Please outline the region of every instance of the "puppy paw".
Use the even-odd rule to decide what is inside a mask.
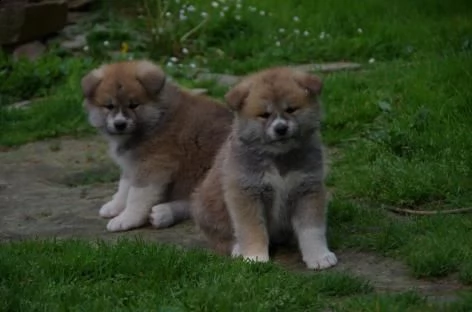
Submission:
[[[128,213],[121,213],[121,214],[115,217],[108,222],[107,226],[107,230],[111,232],[127,231],[128,230],[139,227],[145,224],[146,222],[146,217],[143,217],[136,215]]]
[[[252,262],[268,262],[269,260],[269,255],[267,254],[258,254],[256,255],[247,255],[243,257],[245,261]]]
[[[117,216],[124,210],[125,206],[116,202],[112,200],[102,206],[99,211],[99,215],[104,218],[112,218]]]
[[[241,251],[239,245],[240,244],[234,244],[233,248],[232,249],[231,256],[233,257],[237,257],[241,256]]]
[[[308,261],[306,261],[306,264],[309,269],[320,270],[326,269],[333,266],[337,264],[338,261],[336,255],[332,252],[328,251],[326,252],[320,256],[315,258],[315,259]]]
[[[152,210],[150,216],[149,215],[150,222],[154,227],[159,228],[166,228],[174,224],[174,218],[172,209],[170,204],[166,203],[162,204],[160,204],[152,207]]]

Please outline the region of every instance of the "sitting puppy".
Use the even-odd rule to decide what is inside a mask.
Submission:
[[[161,69],[149,61],[131,61],[105,65],[93,70],[83,77],[81,84],[85,99],[84,103],[90,124],[99,130],[109,142],[111,156],[121,168],[122,172],[117,192],[110,201],[101,207],[99,214],[103,217],[112,218],[106,227],[110,231],[123,231],[141,226],[147,222],[150,215],[151,223],[156,227],[166,227],[190,217],[189,206],[189,197],[194,188],[211,166],[214,157],[229,133],[233,116],[222,104],[203,95],[196,95],[182,89],[167,80],[165,75]]]
[[[216,250],[221,253],[264,262],[269,260],[269,244],[281,241],[294,233],[304,261],[309,269],[324,269],[337,264],[337,258],[327,247],[325,212],[327,208],[327,191],[324,184],[325,172],[320,127],[321,109],[319,99],[323,84],[318,77],[284,67],[267,69],[251,75],[244,79],[225,95],[226,102],[236,113],[231,134],[219,152],[212,167],[205,178],[192,195],[192,212],[194,220]]]

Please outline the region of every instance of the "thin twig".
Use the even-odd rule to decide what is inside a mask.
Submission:
[[[472,211],[472,207],[466,208],[461,208],[445,210],[416,210],[412,209],[402,208],[387,206],[383,205],[384,208],[390,211],[397,213],[408,215],[423,215],[423,216],[427,215],[448,214],[452,214],[471,213]]]

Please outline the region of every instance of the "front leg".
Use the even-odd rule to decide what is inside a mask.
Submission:
[[[149,214],[153,206],[162,200],[164,194],[168,183],[168,179],[159,179],[158,182],[149,183],[146,185],[131,185],[128,195],[125,209],[117,216],[109,221],[107,228],[110,232],[124,231],[139,227],[147,223]]]
[[[241,189],[237,183],[230,183],[225,189],[224,194],[225,202],[233,225],[236,241],[234,245],[232,255],[237,256],[241,255],[246,260],[265,262],[269,261],[269,239],[266,227],[263,210],[263,204],[259,199],[252,197]]]
[[[326,219],[325,215],[327,206],[326,191],[323,185],[320,189],[300,199],[297,206],[294,214],[292,218],[292,224],[298,240],[300,250],[304,261],[309,269],[316,269],[321,270],[335,265],[337,261],[335,254],[330,251],[327,245],[326,232]]]
[[[104,218],[110,218],[114,217],[118,215],[125,209],[129,190],[130,188],[130,182],[126,175],[122,173],[119,183],[118,189],[116,193],[115,193],[110,201],[103,205],[99,211],[99,215]]]

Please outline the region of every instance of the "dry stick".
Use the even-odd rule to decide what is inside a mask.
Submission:
[[[461,208],[445,210],[416,210],[404,208],[400,208],[388,206],[383,205],[384,208],[390,211],[397,213],[404,214],[409,215],[407,214],[414,215],[426,215],[447,214],[456,214],[467,213],[472,212],[472,207],[466,208]]]

